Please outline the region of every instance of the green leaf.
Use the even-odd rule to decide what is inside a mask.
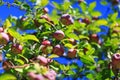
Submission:
[[[0,75],[0,80],[17,80],[17,79],[13,74],[7,73],[3,73],[5,74]]]
[[[39,41],[35,35],[24,35],[23,38],[24,41],[29,40],[33,40],[39,42]]]
[[[11,27],[12,25],[8,19],[6,19],[6,22],[5,20],[3,28],[5,29]]]
[[[23,65],[24,63],[24,61],[20,59],[16,59],[15,61],[20,64]]]
[[[80,7],[81,7],[83,13],[86,13],[87,9],[87,7],[86,3],[80,3]]]
[[[72,44],[68,43],[64,45],[64,46],[68,48],[72,48],[74,46]]]
[[[96,6],[96,2],[92,2],[92,4],[91,2],[88,8],[89,13],[90,12],[93,11]]]
[[[101,12],[97,11],[94,11],[90,12],[91,16],[101,16]]]
[[[101,20],[97,20],[95,23],[95,25],[99,26],[102,25],[107,25],[108,23],[106,20],[102,19]]]
[[[70,2],[67,1],[66,0],[62,6],[65,11],[69,9],[70,5]]]
[[[55,58],[59,57],[59,56],[55,54],[51,54],[48,58]]]
[[[113,15],[112,13],[111,20],[114,21],[117,19],[118,13],[119,12],[115,12]]]
[[[72,33],[68,33],[67,36],[76,40],[79,40],[79,38],[76,34]]]
[[[20,41],[24,40],[21,38],[23,38],[18,32],[11,28],[9,28],[8,31],[9,34],[13,37],[19,40]]]
[[[60,5],[58,3],[54,2],[51,3],[56,7],[54,8],[56,8],[60,10]]]
[[[79,39],[85,39],[89,40],[89,37],[88,36],[80,35],[79,34]]]
[[[101,3],[103,5],[107,5],[108,4],[107,1],[103,0],[101,0],[100,4]]]
[[[36,0],[36,5],[41,6],[43,7],[47,5],[49,1],[47,0]]]

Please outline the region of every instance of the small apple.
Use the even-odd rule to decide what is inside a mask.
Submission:
[[[78,0],[78,2],[79,4],[85,1],[83,0]]]
[[[82,18],[82,22],[88,24],[86,25],[90,24],[90,20],[88,18],[84,18],[83,20]]]
[[[75,45],[76,44],[76,40],[72,38],[70,38],[68,39],[71,44]]]
[[[97,42],[98,44],[99,38],[97,34],[91,34],[90,36],[90,40],[94,42]]]
[[[58,44],[59,45],[56,45],[53,49],[53,53],[58,55],[59,56],[63,56],[64,52],[64,50],[63,46],[62,46]]]
[[[46,7],[43,8],[43,13],[45,14],[49,12],[49,9]]]
[[[49,46],[51,45],[51,42],[48,40],[44,40],[43,42],[42,40],[42,45]]]
[[[11,68],[13,65],[10,61],[6,60],[7,61],[3,61],[2,65],[3,69],[7,71],[7,70],[11,69]]]
[[[37,75],[33,72],[28,72],[27,75],[30,79],[31,80],[35,80],[35,79]]]
[[[48,79],[49,80],[56,80],[56,75],[57,75],[55,71],[53,70],[48,71],[45,75],[44,73],[44,77]]]
[[[11,49],[12,52],[16,54],[21,54],[23,49],[23,48],[20,44],[16,43],[17,44],[12,44]]]
[[[52,62],[52,60],[48,58],[46,58],[42,56],[39,55],[37,58],[37,60],[39,60],[41,65],[45,66]]]
[[[3,59],[2,53],[1,52],[0,55],[0,63]]]
[[[119,4],[119,0],[112,0],[112,5],[118,5]]]
[[[3,32],[1,32],[0,35],[0,45],[5,45],[9,42],[9,38],[8,34],[7,34]]]
[[[69,49],[68,52],[67,56],[70,58],[75,58],[77,51],[76,49]]]
[[[67,14],[63,14],[60,19],[61,23],[67,26],[73,24],[74,22],[74,21],[71,15]]]
[[[0,28],[0,32],[4,32],[4,30],[1,26]]]
[[[10,41],[13,41],[13,36],[9,35],[11,34],[9,33],[6,34],[9,36]]]
[[[58,40],[62,40],[65,36],[64,32],[61,30],[57,30],[57,31],[53,33],[53,37]]]
[[[99,19],[98,16],[94,16],[93,15],[92,20],[98,20]]]
[[[37,74],[33,80],[46,80],[44,76],[40,74]]]
[[[52,24],[54,24],[54,23],[50,18],[48,15],[45,14],[43,15],[39,18],[44,19]]]

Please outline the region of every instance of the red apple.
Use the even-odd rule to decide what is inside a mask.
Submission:
[[[81,2],[84,2],[84,0],[78,0],[79,5]]]
[[[68,39],[71,44],[75,45],[76,43],[75,39],[71,38],[69,39]]]
[[[70,58],[75,58],[77,51],[76,49],[69,49],[68,52],[67,56]]]
[[[93,20],[97,20],[100,19],[96,16],[93,16],[92,19]]]
[[[62,40],[65,36],[64,32],[61,30],[57,30],[57,31],[53,33],[53,37],[58,40]]]
[[[42,56],[39,55],[37,58],[37,60],[39,60],[41,65],[44,65],[45,66],[52,62],[52,60],[48,58],[46,58]]]
[[[23,47],[19,44],[12,44],[11,49],[12,52],[16,54],[21,54],[23,49]]]
[[[10,41],[13,41],[13,36],[11,36],[8,32],[7,34],[9,37]]]
[[[86,25],[90,24],[90,20],[88,18],[84,18],[83,20],[82,18],[82,22],[88,24]]]
[[[0,63],[3,59],[2,53],[1,52],[0,55]]]
[[[97,34],[91,34],[90,36],[90,40],[98,43],[99,39]]]
[[[112,0],[112,5],[118,5],[119,4],[119,0]]]
[[[62,46],[58,44],[59,45],[56,45],[53,49],[53,53],[59,55],[57,56],[62,56],[64,54],[64,50],[63,46]]]
[[[3,32],[1,32],[0,35],[0,45],[5,45],[9,42],[9,38],[8,34],[7,34]]]
[[[44,76],[40,74],[37,74],[34,79],[35,80],[46,80]]]
[[[52,24],[54,24],[54,23],[50,18],[49,16],[45,14],[46,15],[43,15],[39,18],[44,19]]]
[[[49,46],[51,45],[51,42],[48,40],[44,40],[43,42],[42,40],[42,45]]]
[[[60,19],[61,23],[67,26],[73,24],[74,22],[74,21],[71,15],[67,14],[63,14]]]

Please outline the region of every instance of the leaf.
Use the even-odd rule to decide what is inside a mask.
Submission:
[[[58,9],[60,9],[60,5],[55,2],[52,2],[53,5]]]
[[[76,34],[72,33],[67,33],[67,36],[76,40],[79,40],[79,38]]]
[[[0,75],[0,80],[17,80],[17,79],[13,74],[7,73],[3,73],[5,74]]]
[[[69,9],[70,5],[70,2],[67,1],[66,0],[62,6],[65,11]]]
[[[99,26],[102,25],[107,25],[108,23],[106,20],[102,19],[101,20],[97,20],[95,23],[95,25]]]
[[[98,11],[94,11],[90,12],[91,16],[101,16],[101,13]]]
[[[47,0],[36,0],[36,5],[42,6],[43,7],[47,5],[49,1]]]
[[[87,10],[87,6],[86,3],[80,3],[80,6],[84,14]]]
[[[89,40],[89,37],[88,36],[80,35],[79,34],[79,39],[85,39]]]
[[[113,21],[115,21],[117,19],[118,13],[117,11],[116,13],[112,14],[111,19]]]
[[[24,63],[24,61],[20,59],[16,59],[15,61],[20,64],[23,65]]]
[[[9,34],[13,37],[19,40],[20,41],[22,41],[22,37],[18,32],[11,28],[9,28],[8,31]]]
[[[72,44],[68,43],[64,45],[64,46],[68,48],[72,48],[74,46]]]
[[[90,12],[93,11],[96,6],[96,2],[92,2],[92,4],[91,2],[88,8],[89,13]]]
[[[23,38],[24,41],[29,40],[33,40],[39,42],[39,41],[36,36],[32,35],[24,35]]]
[[[11,27],[12,25],[8,19],[6,19],[6,22],[5,20],[3,28],[5,29]]]
[[[59,57],[59,56],[55,54],[51,54],[48,58],[55,58]]]

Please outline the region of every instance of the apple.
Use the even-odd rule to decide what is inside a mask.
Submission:
[[[11,34],[9,33],[6,34],[9,36],[10,41],[13,41],[13,36],[9,35]]]
[[[78,0],[78,2],[79,4],[85,1],[83,0]]]
[[[46,80],[44,76],[40,74],[37,74],[33,80]]]
[[[37,75],[33,72],[28,72],[27,75],[30,79],[31,80],[35,80],[35,79]]]
[[[90,24],[90,20],[88,18],[84,18],[83,20],[82,18],[82,22],[88,24],[86,25]]]
[[[53,53],[58,55],[59,56],[63,56],[64,52],[64,50],[63,46],[62,46],[58,44],[59,45],[56,45],[53,49]]]
[[[75,45],[76,44],[76,40],[72,38],[69,38],[68,40],[71,44]]]
[[[92,19],[93,20],[97,20],[100,19],[96,16],[93,16]]]
[[[52,60],[50,59],[39,55],[37,58],[38,61],[39,59],[40,64],[45,66],[52,62]]]
[[[0,45],[5,45],[9,42],[9,38],[8,34],[7,34],[3,32],[1,32],[0,35]]]
[[[65,36],[64,32],[61,30],[57,30],[57,31],[53,33],[53,37],[58,40],[62,40]]]
[[[4,32],[4,30],[1,26],[0,28],[0,32]]]
[[[73,24],[74,22],[74,21],[71,15],[67,14],[63,14],[60,19],[61,23],[67,26]]]
[[[98,35],[96,34],[91,34],[90,36],[90,40],[98,43],[99,39]]]
[[[2,53],[1,52],[0,55],[0,63],[3,59]]]
[[[49,46],[51,45],[51,42],[48,40],[44,40],[43,42],[42,40],[42,45]]]
[[[16,44],[12,44],[11,49],[12,52],[16,54],[21,54],[23,49],[22,45],[21,45],[17,43]]]
[[[75,58],[77,51],[76,49],[69,49],[68,52],[67,56],[70,58]]]
[[[44,77],[48,79],[49,80],[56,80],[56,75],[57,75],[55,71],[53,70],[49,70],[45,75],[44,73]]]
[[[54,23],[50,18],[48,15],[45,14],[43,15],[39,18],[44,19],[52,24],[54,24]]]
[[[112,0],[112,5],[118,5],[119,4],[119,0]]]
[[[43,13],[45,14],[49,12],[49,9],[46,7],[43,8]]]
[[[11,68],[13,65],[10,61],[6,60],[7,61],[3,61],[2,65],[3,69],[7,71],[7,70],[11,69]]]

